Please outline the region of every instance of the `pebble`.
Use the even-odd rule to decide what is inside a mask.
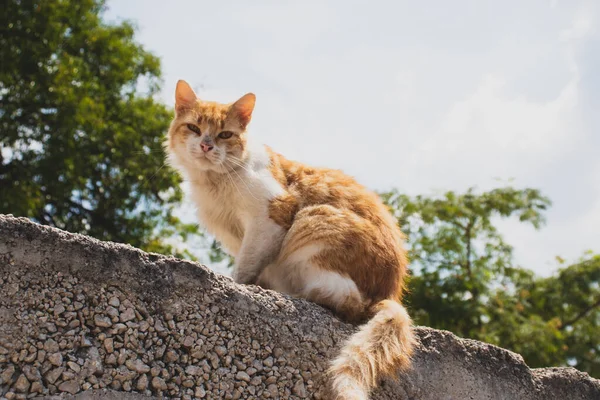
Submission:
[[[225,356],[223,355],[227,354],[227,349],[225,347],[221,346],[216,346],[214,349],[215,353],[220,356]]]
[[[58,316],[64,312],[65,312],[65,307],[63,305],[59,305],[54,308],[54,315],[57,316]]]
[[[206,392],[203,386],[197,386],[194,392],[194,396],[198,398],[203,398],[206,396]]]
[[[53,365],[58,367],[62,365],[63,361],[63,357],[61,353],[59,352],[55,353],[54,353],[48,356],[48,361]]]
[[[80,386],[78,382],[71,380],[67,381],[65,381],[61,383],[58,387],[59,391],[64,392],[66,392],[74,395],[75,394],[80,391]]]
[[[200,359],[204,358],[206,354],[204,351],[198,350],[193,352],[192,351],[191,355],[193,358]]]
[[[109,354],[106,359],[106,363],[110,365],[116,365],[117,363],[117,359],[115,355],[113,354]]]
[[[189,336],[186,336],[183,342],[183,346],[188,348],[192,347],[195,341],[193,337]]]
[[[152,380],[151,384],[154,389],[163,391],[167,389],[167,386],[164,380],[164,379],[161,378],[157,376],[155,376]]]
[[[55,340],[51,339],[48,339],[44,344],[44,350],[49,353],[54,353],[59,351],[60,349],[58,344]]]
[[[46,373],[45,377],[49,384],[54,384],[63,372],[65,368],[59,367],[54,369],[53,369]]]
[[[166,362],[176,362],[179,357],[179,356],[176,352],[172,350],[168,350],[165,354],[165,358],[164,356]]]
[[[135,313],[133,309],[131,308],[127,308],[125,311],[120,314],[120,321],[123,322],[127,322],[132,320],[135,319]]]
[[[269,376],[266,381],[266,384],[276,383],[277,381],[277,377],[274,375],[270,376]]]
[[[17,380],[13,387],[16,391],[23,393],[27,392],[30,387],[30,383],[24,374],[20,374]]]
[[[127,360],[125,364],[130,370],[135,371],[141,374],[144,374],[150,371],[150,367],[144,363],[139,359],[134,359],[136,360]]]
[[[273,383],[268,385],[267,389],[271,396],[272,397],[277,397],[279,393],[278,388],[279,387],[275,384]]]
[[[274,357],[267,357],[263,362],[263,364],[267,367],[272,367],[274,363],[273,358]]]
[[[106,328],[112,326],[112,321],[108,317],[96,314],[94,317],[94,322],[96,326]]]
[[[202,368],[199,367],[194,365],[189,365],[191,366],[187,366],[185,370],[186,374],[194,376],[199,376],[203,374],[203,372]]]
[[[107,353],[113,353],[114,351],[114,342],[112,338],[106,338],[103,343],[105,349]]]
[[[119,311],[114,307],[109,307],[106,309],[106,313],[111,317],[118,317],[119,315]]]
[[[148,386],[148,378],[146,374],[142,374],[144,375],[141,375],[136,384],[136,386],[137,390],[142,391],[146,390],[146,389]]]
[[[292,390],[293,393],[301,398],[306,398],[307,395],[306,390],[304,383],[302,379],[301,379],[297,381]]]
[[[70,368],[77,373],[80,372],[81,368],[77,363],[70,361],[67,364],[69,367]]]
[[[31,385],[30,392],[35,393],[42,393],[44,389],[43,385],[38,381],[34,381]]]
[[[250,381],[250,377],[247,372],[242,371],[238,371],[235,377],[236,377],[237,380],[241,380],[245,382],[249,382]]]
[[[10,385],[12,382],[12,377],[15,373],[15,369],[13,365],[10,365],[4,369],[0,374],[0,378],[3,385],[6,384]]]
[[[259,386],[261,384],[262,380],[263,379],[259,376],[258,376],[251,378],[250,384],[253,386]]]
[[[70,322],[68,326],[72,329],[76,328],[80,326],[80,321],[75,319]]]
[[[156,350],[156,357],[158,358],[162,358],[166,349],[166,346],[159,346]]]
[[[72,371],[68,370],[65,370],[62,375],[61,378],[63,380],[70,380],[74,379],[76,375]]]
[[[120,301],[118,297],[114,296],[109,299],[108,303],[110,306],[118,308],[120,305]]]

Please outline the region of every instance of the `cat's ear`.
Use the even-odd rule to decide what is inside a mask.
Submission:
[[[197,96],[193,90],[187,82],[183,80],[179,80],[177,83],[176,88],[175,98],[176,102],[176,110],[180,110],[193,108],[193,107],[197,100]]]
[[[234,103],[232,104],[230,109],[230,113],[240,124],[242,129],[245,129],[251,119],[253,110],[255,105],[256,97],[253,93],[247,93]]]

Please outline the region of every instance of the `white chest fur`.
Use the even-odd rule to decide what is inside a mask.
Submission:
[[[202,172],[194,174],[191,187],[192,198],[198,208],[198,217],[202,225],[221,242],[224,247],[235,257],[240,250],[244,236],[250,225],[269,221],[268,211],[269,203],[273,198],[282,194],[284,190],[274,178],[268,169],[268,159],[259,151],[251,155],[245,167],[222,174],[209,176]]]

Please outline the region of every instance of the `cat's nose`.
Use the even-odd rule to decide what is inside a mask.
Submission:
[[[207,152],[211,151],[214,147],[214,146],[206,144],[207,143],[201,143],[200,145],[203,152]]]

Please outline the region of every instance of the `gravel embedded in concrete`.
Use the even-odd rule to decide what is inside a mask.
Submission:
[[[76,398],[187,398],[228,399],[270,398],[275,399],[327,398],[324,371],[344,339],[354,329],[318,306],[254,287],[242,287],[193,263],[145,253],[127,246],[101,242],[0,215],[0,396],[9,399],[59,395],[65,397],[77,394]],[[478,342],[459,339],[448,333],[419,327],[420,344],[413,371],[397,380],[384,380],[381,388],[373,393],[372,399],[409,398],[419,400],[447,398],[549,400],[600,398],[600,382],[572,369],[529,370],[517,354]]]

